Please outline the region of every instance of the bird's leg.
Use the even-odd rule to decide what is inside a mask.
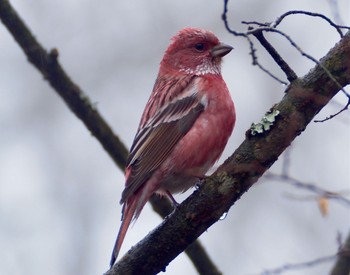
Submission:
[[[180,205],[179,204],[168,190],[166,190],[166,193],[168,197],[171,201],[173,204],[174,208],[176,208]]]
[[[195,185],[196,190],[198,190],[203,183],[206,178],[205,174],[204,176],[198,177],[197,178],[198,180]]]

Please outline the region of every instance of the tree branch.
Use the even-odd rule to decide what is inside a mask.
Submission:
[[[205,179],[201,187],[197,190],[179,206],[171,216],[164,220],[162,224],[134,247],[106,274],[155,274],[164,270],[167,265],[190,244],[218,220],[223,214],[228,212],[231,206],[264,174],[296,137],[302,133],[313,118],[331,99],[339,90],[339,83],[342,87],[350,83],[350,31],[341,40],[320,62],[317,66],[301,79],[295,81],[289,85],[282,100],[271,109],[280,111],[272,130],[252,137],[248,129],[246,139],[239,147],[217,170],[213,175]],[[333,75],[337,82],[330,78],[324,68]]]
[[[206,275],[220,275],[222,274],[215,265],[209,257],[201,243],[197,240],[188,246],[185,251],[193,263],[199,274]],[[150,200],[153,210],[163,217],[161,218],[166,218],[169,214],[173,212],[173,204],[169,200],[165,200],[161,197],[155,194],[153,194]]]

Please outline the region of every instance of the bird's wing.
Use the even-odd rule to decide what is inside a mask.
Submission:
[[[190,129],[198,117],[204,109],[206,105],[205,99],[198,97],[196,81],[190,81],[186,87],[181,87],[183,91],[175,98],[153,115],[143,127],[139,129],[132,146],[128,161],[128,165],[130,172],[127,177],[126,186],[122,195],[121,203],[123,203],[133,194],[150,178],[153,173],[164,161],[172,151],[174,147],[178,142]]]

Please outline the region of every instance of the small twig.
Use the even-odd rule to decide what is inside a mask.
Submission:
[[[331,261],[337,258],[337,254],[333,254],[328,256],[322,257],[309,261],[300,263],[290,264],[286,264],[282,266],[272,269],[263,271],[260,275],[272,275],[281,274],[286,271],[309,268],[319,264]]]
[[[264,175],[265,180],[266,179],[275,180],[279,180],[293,185],[293,186],[307,190],[312,192],[324,198],[331,199],[341,202],[350,207],[350,200],[342,196],[337,192],[332,192],[319,187],[314,184],[310,183],[305,183],[298,180],[288,175],[280,175],[268,172]]]
[[[235,31],[230,28],[227,18],[228,6],[228,0],[224,0],[224,11],[222,16],[226,29],[231,33],[237,36],[242,36],[246,38],[250,45],[251,54],[253,62],[253,65],[257,65],[261,70],[277,81],[285,85],[286,83],[281,80],[268,70],[263,67],[259,62],[254,45],[249,36],[254,35],[271,56],[281,69],[286,75],[287,79],[291,82],[298,78],[295,73],[283,59],[271,44],[264,38],[263,32],[273,32],[283,36],[301,55],[307,58],[316,64],[321,66],[322,69],[326,72],[330,79],[336,83],[341,91],[348,97],[348,103],[339,111],[335,114],[328,117],[322,120],[316,120],[313,122],[324,122],[333,118],[349,108],[350,102],[350,96],[327,68],[326,68],[315,58],[303,51],[294,41],[290,36],[275,28],[286,18],[291,15],[300,14],[321,18],[327,22],[336,29],[340,36],[343,37],[342,29],[346,29],[350,30],[350,27],[335,24],[331,19],[321,14],[299,10],[289,11],[283,14],[272,23],[262,23],[255,21],[242,21],[243,24],[250,25],[247,32],[244,33]],[[250,26],[253,25],[259,26],[256,29]]]
[[[255,56],[254,56],[253,60],[253,65],[255,65],[259,67],[260,69],[266,73],[271,77],[282,84],[283,85],[288,85],[288,83],[280,79],[265,68],[257,61],[257,57]],[[253,56],[253,51],[252,54]]]
[[[247,33],[242,32],[238,32],[230,28],[227,18],[228,7],[227,9],[228,0],[224,0],[224,10],[222,15],[222,19],[224,22],[225,27],[228,32],[236,36],[242,36],[247,39],[250,49],[250,54],[252,57],[252,64],[257,66],[271,77],[282,84],[283,85],[287,85],[286,81],[281,80],[276,76],[273,74],[258,62],[258,59],[256,55],[256,50],[252,41],[249,36],[252,33],[247,32]],[[261,24],[259,23],[255,22],[257,23],[255,24]]]
[[[341,240],[339,232],[336,239],[338,244],[338,250],[335,254],[323,257],[318,258],[310,261],[300,263],[290,264],[286,264],[282,266],[272,269],[263,271],[259,274],[264,275],[274,275],[281,274],[287,271],[291,271],[299,269],[304,269],[308,268],[327,262],[334,260],[338,257],[338,262],[334,268],[332,275],[344,274],[348,274],[350,265],[348,262],[350,241],[350,234],[344,244]],[[341,269],[344,272],[339,272]],[[336,269],[338,272],[334,272]]]
[[[331,119],[335,117],[341,113],[349,108],[350,102],[350,95],[348,94],[344,91],[342,92],[348,97],[348,101],[347,103],[341,110],[336,113],[329,116],[324,119],[320,120],[314,120],[315,124],[316,123],[324,122]]]
[[[330,19],[324,15],[322,14],[310,12],[299,10],[292,10],[294,11],[289,11],[285,13],[276,19],[274,23],[272,24],[271,25],[272,28],[276,28],[286,17],[290,15],[301,14],[315,17],[319,17],[328,22],[331,26],[335,28],[339,34],[341,38],[343,37],[343,33],[342,33],[341,29],[346,29],[350,30],[350,27],[346,26],[341,26],[336,24]]]
[[[303,51],[294,41],[290,36],[279,30],[271,28],[259,28],[253,31],[259,30],[263,30],[269,32],[274,32],[279,34],[286,38],[293,47],[303,56],[314,62],[316,64],[320,66],[326,72],[330,79],[336,83],[341,91],[345,94],[347,94],[343,87],[342,86],[334,77],[327,68],[326,68],[315,58]],[[254,34],[254,32],[251,33]]]
[[[303,56],[314,62],[316,64],[320,66],[327,74],[331,80],[335,83],[336,83],[339,88],[345,95],[349,97],[349,95],[342,86],[335,78],[330,71],[326,68],[315,58],[303,51],[294,41],[290,36],[279,30],[271,28],[257,28],[246,33],[249,34],[253,34],[258,31],[262,31],[278,33],[279,34],[286,38],[293,47]]]
[[[249,25],[256,25],[260,27],[269,27],[270,25],[270,23],[263,23],[255,21],[241,21],[242,24]]]
[[[278,33],[287,39],[294,48],[303,56],[309,59],[322,68],[327,74],[330,79],[335,83],[336,83],[339,88],[342,92],[342,93],[348,97],[348,104],[341,110],[336,114],[322,121],[318,121],[318,122],[322,122],[330,119],[334,117],[344,111],[348,109],[348,107],[350,100],[350,96],[345,90],[342,86],[335,78],[330,71],[326,68],[316,59],[310,55],[304,52],[289,36],[282,32],[278,30],[272,29],[265,30],[269,32],[274,32]]]
[[[285,61],[276,50],[266,39],[264,36],[262,31],[258,30],[254,33],[254,35],[271,56],[286,75],[289,82],[292,82],[298,78],[296,74]]]

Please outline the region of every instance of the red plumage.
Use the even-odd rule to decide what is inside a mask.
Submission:
[[[170,196],[171,193],[182,192],[193,186],[210,169],[220,156],[232,132],[235,122],[235,109],[227,87],[221,75],[221,58],[232,50],[232,47],[219,42],[218,38],[211,32],[195,28],[185,28],[176,34],[165,53],[160,65],[160,69],[152,93],[143,113],[138,130],[131,148],[126,170],[126,181],[124,190],[120,201],[123,205],[122,222],[114,248],[110,264],[114,264],[131,221],[138,218],[142,209],[153,193]]]

